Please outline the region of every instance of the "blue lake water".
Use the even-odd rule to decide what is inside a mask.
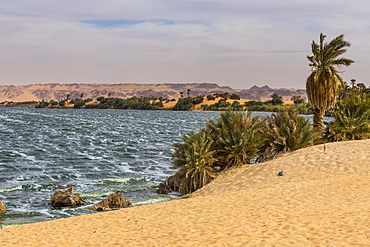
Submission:
[[[155,186],[176,172],[171,167],[172,155],[172,144],[181,141],[181,135],[191,131],[195,131],[204,126],[205,118],[213,119],[218,117],[219,113],[213,112],[134,111],[116,110],[37,109],[14,108],[0,108],[0,198],[7,206],[7,213],[0,216],[0,228],[11,225],[50,220],[59,218],[94,213],[84,208],[98,202],[114,193],[123,193],[128,200],[132,200],[135,206],[173,199],[179,195],[157,195]],[[88,204],[81,207],[56,209],[49,206],[49,199],[55,189],[65,189],[74,185],[74,191],[80,194]]]

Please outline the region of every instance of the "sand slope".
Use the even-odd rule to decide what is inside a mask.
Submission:
[[[370,246],[370,188],[369,184],[370,166],[370,140],[326,144],[316,146],[294,152],[272,161],[251,166],[244,166],[229,172],[229,174],[219,178],[194,194],[192,198],[77,217],[14,227],[0,230],[0,246],[347,246],[351,245]],[[281,169],[288,173],[284,176],[276,176]]]

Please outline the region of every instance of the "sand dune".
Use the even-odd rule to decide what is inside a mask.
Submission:
[[[370,190],[369,182],[370,168],[370,140],[325,144],[299,150],[268,162],[250,166],[246,165],[229,172],[198,191],[190,198],[119,210],[40,223],[29,224],[0,230],[0,238],[1,246],[348,246],[352,245],[363,246],[370,246]],[[287,172],[285,176],[277,176],[279,171]]]

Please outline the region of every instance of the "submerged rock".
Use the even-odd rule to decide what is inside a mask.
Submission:
[[[87,208],[87,209],[92,210],[101,211],[110,210],[114,208],[124,208],[128,207],[133,204],[132,203],[131,201],[127,201],[124,196],[123,194],[112,194],[107,198],[96,204],[92,206]]]
[[[56,189],[54,193],[51,197],[50,202],[51,202],[51,206],[56,207],[75,206],[84,205],[85,203],[85,201],[80,197],[80,193],[77,193],[73,194],[73,187],[69,187],[66,191],[59,190],[61,189]]]
[[[6,211],[6,206],[0,199],[0,214],[4,214]]]

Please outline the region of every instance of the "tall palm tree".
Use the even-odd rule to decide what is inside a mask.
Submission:
[[[343,80],[338,73],[340,72],[334,67],[343,65],[348,66],[355,62],[354,61],[340,56],[348,50],[344,47],[350,47],[351,44],[343,39],[344,35],[343,34],[338,36],[328,43],[324,41],[326,37],[322,32],[320,35],[320,43],[318,44],[314,41],[312,41],[311,47],[313,55],[307,57],[310,62],[309,66],[314,68],[306,83],[306,88],[308,99],[314,109],[314,127],[321,131],[323,130],[324,126],[323,119],[325,111],[335,103],[337,94],[338,86]]]

